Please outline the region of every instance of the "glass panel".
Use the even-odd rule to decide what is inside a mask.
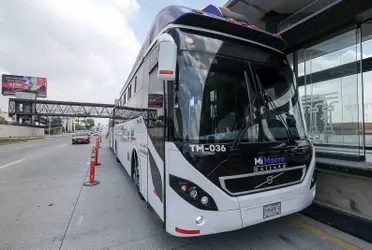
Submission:
[[[360,155],[365,156],[365,138],[364,121],[365,123],[364,114],[364,89],[363,85],[362,68],[362,64],[361,64],[363,56],[362,55],[362,38],[361,29],[356,29],[356,41],[357,61],[357,65],[355,65],[361,67],[357,71],[358,82],[357,83],[358,88],[357,93],[357,99],[355,100],[358,104],[358,131],[360,151]]]
[[[365,131],[365,143],[366,147],[372,147],[372,95],[369,93],[372,93],[372,71],[368,71],[363,73],[363,77],[364,99],[364,103],[363,107],[364,109]],[[372,57],[372,20],[362,24],[362,58],[364,59]]]
[[[368,22],[362,24],[362,36],[363,48],[363,53],[362,57],[363,59],[372,57],[372,21],[368,21]]]
[[[223,58],[216,58],[216,63],[212,64],[214,57],[206,54],[183,52],[178,59],[180,68],[179,79],[179,89],[177,97],[177,102],[176,111],[179,115],[179,120],[178,124],[183,124],[179,129],[178,138],[188,140],[206,140],[210,139],[217,140],[233,140],[239,130],[242,126],[246,115],[245,107],[249,106],[248,92],[244,72],[248,69],[248,65],[242,61]],[[256,137],[252,134],[248,141],[258,141],[256,132]],[[223,71],[217,69],[224,69]]]
[[[293,53],[292,53],[288,55],[287,54],[287,59],[293,71]]]
[[[296,87],[293,81],[293,74],[284,55],[275,51],[251,44],[238,44],[237,41],[221,40],[199,35],[179,32],[179,41],[181,50],[178,55],[179,75],[178,83],[179,87],[176,103],[177,124],[176,131],[176,138],[183,140],[202,141],[207,140],[234,141],[240,132],[245,131],[242,142],[271,141],[287,141],[291,134],[295,140],[304,140],[306,133]],[[262,99],[263,95],[258,89],[259,84],[268,97],[267,102],[258,103],[258,99]],[[262,114],[258,111],[262,109],[266,111]]]
[[[128,100],[131,98],[132,94],[132,87],[130,83],[128,90]]]
[[[365,114],[364,113],[365,125],[365,143],[367,147],[372,147],[372,99],[370,94],[368,93],[372,93],[372,71],[368,71],[363,73],[364,94],[365,100],[364,106],[364,110]]]
[[[165,142],[164,127],[164,91],[163,82],[157,79],[157,67],[149,74],[148,99],[147,103],[148,111],[148,118],[147,131],[152,142],[159,155],[164,159],[164,155],[165,153],[164,148]]]
[[[300,77],[305,75],[306,74],[305,71],[305,65],[304,61],[305,55],[305,50],[303,49],[301,49],[295,53],[297,53],[297,60],[298,74],[297,76]]]
[[[360,59],[360,53],[356,53],[357,48],[356,44],[356,39],[357,39],[355,30],[350,30],[352,31],[347,32],[316,45],[303,51],[298,53],[299,72],[298,76],[303,76],[303,75],[317,72],[346,64],[355,62]],[[306,74],[305,72],[305,67],[306,68]]]
[[[321,151],[339,153],[354,155],[364,155],[364,148],[362,123],[363,121],[361,99],[361,74],[358,74],[358,61],[360,58],[359,30],[352,30],[336,37],[306,49],[298,56],[302,61],[299,66],[299,74],[305,75],[305,86],[299,87],[300,94],[304,109],[306,123],[310,137],[312,138],[318,152]],[[328,69],[342,65],[347,63],[354,63],[352,65],[354,74],[345,77],[319,82],[312,82],[312,73]]]

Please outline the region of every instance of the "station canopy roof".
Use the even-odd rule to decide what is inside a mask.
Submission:
[[[281,16],[278,18],[282,20],[289,17],[305,8],[309,9],[310,5],[315,2],[312,0],[251,0],[229,0],[225,5],[225,7],[229,8],[233,11],[244,15],[247,17],[249,22],[253,24],[259,25],[264,28],[264,21],[267,16],[272,15]]]
[[[233,11],[246,16],[249,24],[254,24],[270,32],[274,32],[274,31],[269,29],[277,28],[276,32],[282,33],[284,39],[286,39],[289,43],[287,34],[281,32],[285,32],[298,22],[318,11],[326,6],[336,2],[338,0],[324,0],[320,1],[310,0],[228,0],[225,6]],[[311,48],[313,58],[331,52],[329,48],[316,48]],[[330,47],[335,48],[335,38],[327,44],[332,46]],[[352,41],[342,41],[342,46],[345,46],[345,43],[352,45]],[[271,20],[274,26],[268,27]],[[304,59],[298,58],[300,62]],[[323,47],[328,45],[322,44]]]

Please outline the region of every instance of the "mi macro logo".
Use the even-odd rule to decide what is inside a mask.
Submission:
[[[254,166],[253,170],[254,173],[259,172],[266,172],[278,169],[282,169],[286,168],[286,159],[283,157],[273,157],[267,156],[269,157],[262,157],[254,158]]]
[[[272,164],[285,163],[285,158],[283,157],[278,157],[274,158],[269,156],[270,157],[263,157],[255,158],[254,161],[255,162],[254,165],[263,165]]]

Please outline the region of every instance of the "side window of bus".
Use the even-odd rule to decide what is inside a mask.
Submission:
[[[149,75],[148,100],[148,132],[151,139],[160,156],[164,159],[164,104],[164,89],[163,82],[157,79],[157,66],[152,69]]]
[[[157,64],[158,60],[158,45],[156,45],[150,54],[150,70]]]

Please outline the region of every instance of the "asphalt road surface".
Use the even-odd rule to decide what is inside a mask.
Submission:
[[[0,249],[59,249],[73,210],[87,170],[87,161],[89,157],[90,145],[71,145],[71,135],[51,137],[46,139],[0,146]]]
[[[177,238],[166,233],[148,210],[145,203],[138,198],[135,187],[121,165],[117,163],[112,153],[107,147],[108,141],[104,139],[99,155],[102,166],[97,167],[96,178],[101,182],[98,186],[86,187],[81,184],[87,179],[88,164],[92,145],[71,145],[71,134],[35,141],[0,146],[0,249],[106,249],[194,249],[250,249],[254,250],[271,249],[372,249],[371,245],[339,231],[300,215],[291,216],[237,231],[204,237],[186,238]]]

